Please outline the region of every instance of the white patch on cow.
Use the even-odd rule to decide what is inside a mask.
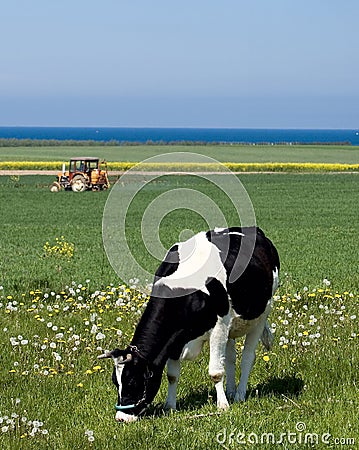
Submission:
[[[221,260],[219,249],[207,239],[205,232],[201,232],[184,242],[178,244],[179,264],[177,270],[169,276],[160,278],[156,283],[158,285],[165,285],[172,289],[178,288],[200,290],[207,294],[210,294],[205,284],[208,278],[212,277],[218,279],[225,288],[226,284],[226,272]]]
[[[242,232],[234,231],[229,231],[229,229],[216,227],[215,229],[214,227],[214,232],[217,233],[222,233],[224,235],[232,235],[245,236]]]
[[[275,269],[273,271],[273,279],[272,290],[272,294],[273,296],[278,287],[279,283],[279,272],[277,267],[275,267]]]
[[[242,236],[243,237],[246,235],[240,232],[234,231],[232,231],[227,234]]]
[[[206,332],[205,334],[195,339],[190,341],[184,346],[180,359],[182,360],[186,360],[193,361],[197,358],[201,351],[204,343],[205,342],[209,340],[209,332]]]
[[[116,378],[119,386],[118,388],[118,392],[121,399],[122,389],[122,374],[124,366],[124,364],[121,364],[122,358],[122,356],[120,360],[120,358],[113,358],[114,362],[115,369],[116,373]]]

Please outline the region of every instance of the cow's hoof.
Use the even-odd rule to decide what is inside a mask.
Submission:
[[[244,402],[246,399],[246,392],[242,393],[236,393],[234,400],[234,402],[240,403],[238,402]]]
[[[166,402],[164,406],[164,410],[165,412],[169,412],[176,411],[176,405],[174,404],[168,403]]]
[[[228,401],[233,402],[235,400],[236,392],[235,390],[231,391],[226,391],[226,396],[228,400]]]
[[[217,408],[221,410],[226,410],[230,408],[228,407],[230,407],[228,402],[220,402],[218,403],[217,404]]]

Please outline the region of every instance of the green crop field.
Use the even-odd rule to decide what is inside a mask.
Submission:
[[[104,146],[60,146],[38,147],[0,147],[0,161],[67,161],[74,156],[96,156],[111,161],[125,161],[138,162],[161,153],[184,152],[190,152],[203,154],[222,162],[300,162],[357,164],[359,160],[359,147],[344,145],[224,145],[207,145],[164,145]]]
[[[206,347],[196,362],[183,364],[178,395],[178,411],[169,415],[163,413],[162,406],[166,393],[165,373],[161,388],[152,406],[140,421],[125,425],[114,422],[114,406],[117,396],[111,381],[112,362],[96,358],[105,349],[127,346],[148,298],[133,286],[123,285],[109,264],[103,247],[101,227],[103,210],[110,192],[52,193],[47,189],[53,177],[41,176],[0,177],[1,234],[0,285],[0,379],[2,390],[0,401],[0,449],[7,449],[167,449],[252,449],[359,448],[358,417],[359,400],[358,379],[359,297],[358,244],[358,174],[246,174],[239,176],[253,203],[257,223],[276,244],[281,258],[281,284],[276,296],[270,321],[276,342],[269,353],[258,345],[257,359],[249,380],[248,399],[245,403],[231,405],[229,411],[218,413],[215,403],[215,392],[207,373],[208,351]],[[217,190],[197,176],[162,176],[146,187],[130,210],[127,231],[142,262],[151,273],[156,269],[156,260],[141,250],[140,234],[141,218],[148,203],[162,193],[180,187],[201,191],[222,207],[229,225],[237,225],[229,205]],[[194,213],[178,209],[161,221],[160,236],[165,248],[177,241],[183,228],[199,231],[205,226],[203,219]],[[61,153],[56,157],[42,149],[31,159],[32,148],[22,149],[24,159],[52,160],[74,156],[71,148],[52,148]],[[344,147],[340,157],[332,155],[334,162],[357,162],[357,149]],[[1,158],[13,159],[10,153],[21,149],[1,149]],[[123,159],[107,148],[106,158],[115,160]],[[297,156],[286,146],[286,158]],[[316,153],[308,147],[307,161]],[[91,153],[77,147],[76,153]],[[219,154],[206,153],[220,160]],[[238,342],[239,359],[242,343]],[[128,147],[127,156],[135,150]],[[221,150],[213,145],[213,152]]]

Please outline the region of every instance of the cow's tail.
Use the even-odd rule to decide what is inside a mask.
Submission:
[[[268,322],[266,321],[264,329],[260,339],[264,347],[267,351],[270,351],[272,347],[274,339],[274,337],[270,329]]]

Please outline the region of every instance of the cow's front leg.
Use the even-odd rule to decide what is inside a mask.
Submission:
[[[228,335],[228,320],[225,318],[218,317],[217,322],[211,333],[209,341],[210,349],[209,374],[214,382],[217,395],[217,407],[220,409],[228,409],[229,404],[224,391],[223,381],[225,368],[226,350]]]
[[[165,404],[165,410],[176,410],[176,403],[177,387],[179,379],[180,373],[180,360],[169,359],[167,363],[168,392],[167,397]]]

